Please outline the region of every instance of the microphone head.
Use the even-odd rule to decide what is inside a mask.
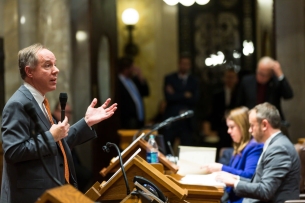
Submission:
[[[65,109],[66,104],[68,99],[67,93],[60,93],[59,98],[60,103],[62,111],[64,109]]]
[[[110,152],[108,145],[107,147],[106,145],[102,147],[102,150],[107,153],[109,153],[109,150]]]
[[[28,103],[24,105],[24,108],[27,113],[35,123],[36,123],[40,122],[38,120],[37,114],[36,116],[36,111],[32,103]]]
[[[181,118],[189,118],[193,116],[194,114],[193,110],[188,110],[190,111],[187,111],[182,114],[181,113]]]

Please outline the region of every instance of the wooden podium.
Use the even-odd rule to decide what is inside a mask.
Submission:
[[[36,202],[37,203],[94,203],[94,202],[75,188],[71,185],[67,184],[66,185],[47,190]]]
[[[122,152],[122,156],[123,162],[124,162],[130,158],[136,151],[139,147],[141,149],[141,153],[140,151],[139,155],[141,158],[146,160],[146,150],[148,146],[148,144],[145,140],[141,139],[141,136],[137,139],[131,144]],[[167,158],[160,151],[158,154],[159,162],[163,165],[165,170],[168,174],[172,173],[176,173],[178,170],[178,166],[171,162],[167,160]],[[116,157],[111,160],[109,167],[103,168],[100,172],[100,174],[104,177],[109,173],[113,173],[119,169],[120,167],[119,161],[118,157]]]
[[[142,132],[146,134],[151,131],[148,129],[142,130],[144,131],[139,131],[139,129],[121,129],[117,130],[117,132],[119,134],[120,140],[120,148],[124,150],[125,149],[132,143],[134,137],[137,133]],[[157,131],[153,133],[153,134],[157,133]]]
[[[167,175],[167,177],[180,187],[188,190],[188,196],[186,197],[186,201],[193,203],[199,203],[208,202],[212,203],[212,202],[216,203],[220,203],[220,200],[223,195],[224,191],[224,188],[220,186],[197,185],[181,183],[179,182],[183,176],[182,176],[175,174],[170,174],[172,175]]]
[[[162,173],[150,164],[148,163],[138,155],[125,164],[125,169],[129,185],[131,190],[135,187],[133,180],[134,176],[140,176],[150,181],[156,185],[163,193],[167,197],[168,197],[170,202],[173,203],[183,202],[187,195],[187,190],[180,187],[172,180],[168,178]],[[119,170],[106,182],[94,184],[86,193],[85,195],[94,201],[111,202],[119,202],[124,199],[126,199],[126,189],[124,179],[121,170]]]

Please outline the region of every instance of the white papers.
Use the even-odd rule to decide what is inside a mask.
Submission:
[[[199,175],[194,175],[188,174],[190,175],[185,175],[179,182],[183,184],[200,185],[212,186],[216,186],[225,187],[225,184],[221,182],[216,181],[215,179],[216,173],[211,173],[213,174]]]
[[[206,171],[201,168],[203,166],[210,163],[214,163],[215,162],[216,154],[216,148],[200,147],[180,146],[179,147],[179,160],[177,166],[178,164],[179,169],[177,173],[181,175],[192,174],[206,174]]]

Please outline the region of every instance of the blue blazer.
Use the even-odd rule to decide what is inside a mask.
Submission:
[[[263,144],[259,143],[257,143],[253,138],[242,151],[241,154],[238,154],[232,157],[229,166],[227,166],[223,165],[222,170],[228,172],[232,174],[251,179],[255,172],[257,164],[258,161],[263,149]],[[234,192],[232,187],[228,187],[227,186],[226,191],[229,195],[229,202],[234,203],[232,202],[237,203],[242,202],[243,198],[236,196]]]

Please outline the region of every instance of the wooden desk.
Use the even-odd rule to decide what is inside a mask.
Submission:
[[[36,202],[37,203],[95,203],[71,185],[67,184],[65,185],[47,190]]]
[[[172,175],[167,175],[167,177],[177,184],[180,187],[188,190],[188,194],[185,200],[192,203],[202,203],[206,202],[213,203],[220,203],[220,200],[223,195],[224,191],[224,188],[219,186],[196,185],[190,184],[184,184],[179,182],[183,176],[181,176],[177,174],[170,174]]]
[[[224,191],[224,188],[219,186],[195,185],[189,184],[183,184],[179,181],[183,177],[175,174],[169,175],[165,175],[144,160],[140,156],[136,156],[132,161],[125,166],[125,169],[127,177],[131,190],[135,187],[132,181],[134,176],[141,176],[147,179],[155,184],[163,193],[167,197],[171,203],[186,203],[184,200],[191,203],[219,203]],[[98,183],[94,184],[86,193],[89,198],[94,201],[111,202],[119,202],[127,196],[126,192],[125,183],[122,176],[121,172],[115,176],[102,184]],[[135,197],[132,197],[124,202],[137,202],[137,199]]]

